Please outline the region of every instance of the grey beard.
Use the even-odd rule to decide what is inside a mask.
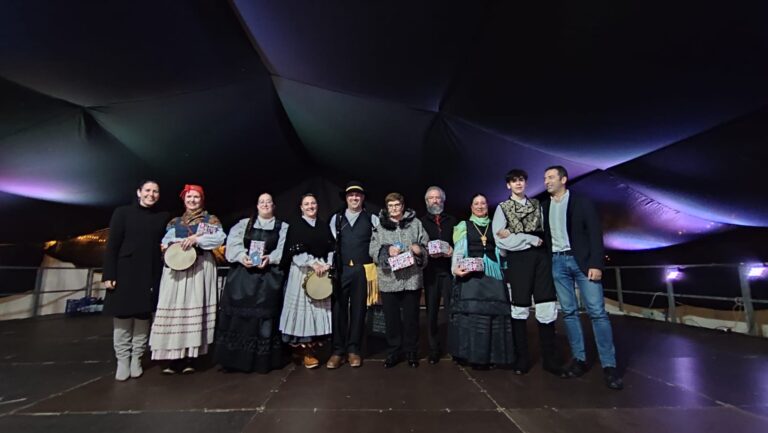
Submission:
[[[430,206],[427,206],[427,210],[430,214],[434,215],[438,215],[442,213],[444,209],[444,206],[440,205],[434,205]]]

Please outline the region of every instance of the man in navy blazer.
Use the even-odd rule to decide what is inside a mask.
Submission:
[[[550,198],[542,203],[546,246],[552,253],[552,269],[557,295],[562,311],[573,358],[566,371],[570,377],[579,377],[587,371],[584,337],[578,313],[578,304],[575,291],[575,284],[579,289],[585,306],[592,323],[596,344],[606,383],[609,388],[619,390],[623,388],[623,382],[617,372],[611,324],[605,306],[601,281],[604,264],[604,250],[600,220],[593,204],[588,199],[577,194],[571,194],[567,188],[568,174],[563,166],[553,166],[545,169],[545,185]]]

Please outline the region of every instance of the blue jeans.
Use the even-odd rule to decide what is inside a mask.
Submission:
[[[578,304],[574,284],[578,285],[586,309],[591,320],[599,356],[602,367],[615,367],[616,363],[611,324],[605,308],[602,283],[588,280],[587,276],[582,272],[573,256],[565,255],[552,255],[552,268],[554,281],[573,357],[582,361],[586,361],[585,347],[583,333],[578,313]]]

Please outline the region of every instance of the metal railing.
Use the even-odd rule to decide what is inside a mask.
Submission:
[[[693,264],[691,265],[660,265],[638,266],[610,266],[606,267],[605,273],[613,271],[615,279],[615,288],[606,287],[605,277],[603,282],[605,292],[616,294],[619,312],[626,313],[624,295],[634,295],[651,296],[651,306],[657,297],[665,296],[667,300],[667,312],[665,320],[669,322],[675,321],[676,315],[677,299],[693,299],[715,301],[737,302],[743,307],[748,334],[756,336],[760,334],[755,318],[754,304],[768,304],[768,299],[753,299],[750,281],[747,274],[751,265],[737,264]],[[649,291],[629,290],[623,289],[623,282],[622,271],[641,269],[657,269],[663,272],[672,268],[682,270],[700,268],[712,268],[733,269],[738,272],[740,288],[740,297],[730,297],[675,293],[674,286],[674,280],[668,278],[665,282],[665,291]],[[41,301],[43,294],[58,293],[73,293],[83,292],[84,297],[91,297],[95,288],[94,275],[101,271],[99,267],[83,268],[59,267],[0,266],[0,271],[22,271],[35,272],[34,286],[31,291],[32,299],[30,316],[35,317],[40,314]],[[44,272],[51,270],[81,271],[86,270],[85,284],[74,289],[42,290]],[[29,294],[30,291],[18,292],[0,292],[0,296],[22,295]],[[217,288],[221,290],[226,280],[226,276],[220,276],[217,280]],[[229,266],[221,266],[216,268],[220,272],[229,270]]]
[[[748,335],[759,336],[759,330],[756,322],[754,304],[768,304],[768,299],[754,299],[748,274],[753,265],[743,264],[692,264],[688,265],[658,265],[636,266],[608,266],[605,271],[614,270],[616,289],[604,287],[604,291],[616,293],[619,311],[626,313],[624,306],[624,294],[631,294],[652,296],[651,305],[656,296],[661,295],[666,296],[667,302],[667,313],[664,321],[674,322],[677,315],[677,299],[693,299],[715,301],[737,302],[743,307]],[[665,292],[656,291],[652,292],[622,289],[622,270],[637,269],[657,269],[665,273],[670,270],[676,270],[683,273],[686,269],[696,269],[699,268],[716,268],[737,270],[741,297],[730,297],[675,293],[674,286],[674,278],[665,278]]]

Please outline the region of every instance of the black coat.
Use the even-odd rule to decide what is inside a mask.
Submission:
[[[593,268],[602,270],[604,266],[604,251],[602,227],[598,213],[590,200],[570,191],[566,213],[567,231],[572,253],[583,274],[588,275],[588,269]],[[552,199],[548,198],[542,202],[543,214],[543,223],[545,231],[545,243],[548,251],[552,252],[551,228],[549,224],[549,213]]]
[[[165,232],[169,216],[168,212],[159,212],[151,208],[144,208],[137,203],[117,208],[114,212],[110,222],[110,231],[105,254],[102,281],[116,280],[116,289],[106,291],[104,313],[115,316],[129,316],[148,313],[155,310],[159,283],[163,267],[160,248],[160,244]]]
[[[439,229],[436,223],[434,215],[428,213],[420,218],[423,226],[429,237],[429,240],[442,240],[449,243],[453,248],[453,231],[455,226],[458,222],[456,218],[444,212],[440,214],[441,221]],[[434,275],[441,274],[445,274],[452,275],[451,270],[451,258],[431,258],[431,257],[424,271],[425,278],[430,278]]]

